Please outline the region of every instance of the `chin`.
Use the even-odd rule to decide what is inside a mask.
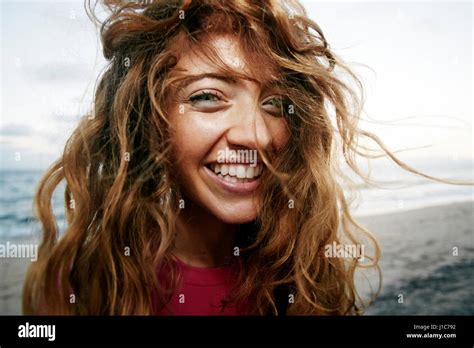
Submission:
[[[242,224],[250,222],[254,220],[257,216],[257,211],[253,208],[247,211],[242,209],[233,209],[229,211],[223,211],[220,209],[216,211],[213,211],[213,214],[220,220],[225,223],[230,224]]]

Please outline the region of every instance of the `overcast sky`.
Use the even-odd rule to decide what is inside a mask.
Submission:
[[[393,151],[409,147],[430,146],[424,149],[403,153],[405,157],[426,158],[430,157],[473,158],[472,130],[473,108],[473,7],[472,1],[456,2],[363,2],[355,1],[337,2],[303,1],[310,15],[321,27],[334,51],[351,64],[366,86],[366,112],[361,127],[377,133]],[[90,103],[95,80],[104,64],[93,27],[83,10],[83,1],[0,1],[1,16],[0,155],[0,169],[23,168],[44,168],[61,153],[67,138]]]

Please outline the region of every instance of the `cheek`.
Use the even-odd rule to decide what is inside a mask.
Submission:
[[[171,160],[175,178],[182,187],[187,191],[186,187],[189,186],[193,179],[193,173],[198,166],[202,157],[200,148],[195,143],[194,139],[186,129],[177,128],[171,135],[172,153]]]
[[[276,150],[283,148],[288,142],[290,138],[290,131],[288,128],[287,121],[283,118],[276,118],[271,121],[269,126],[273,144]]]
[[[194,141],[191,133],[191,129],[184,124],[173,125],[173,127],[171,134],[171,141],[173,152],[173,158],[177,165],[188,162],[191,158],[195,158],[199,153],[199,147],[194,146]]]
[[[199,166],[205,153],[204,141],[196,141],[196,135],[197,133],[195,127],[193,132],[192,122],[183,122],[180,120],[172,120],[171,129],[171,141],[172,153],[171,157],[173,172],[172,176],[182,191],[188,195],[194,198],[195,194],[193,187],[194,187],[193,183],[196,179],[196,170]],[[187,115],[180,115],[176,116],[184,118]]]
[[[178,174],[180,174],[182,180],[188,183],[194,179],[197,172],[204,163],[209,153],[219,136],[218,130],[214,122],[201,118],[196,115],[186,114],[176,114],[170,119],[171,125],[171,134],[172,156],[173,166]]]

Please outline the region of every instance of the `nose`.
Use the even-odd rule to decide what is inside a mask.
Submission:
[[[233,122],[227,133],[226,137],[229,144],[235,147],[244,147],[252,149],[258,149],[267,150],[272,144],[272,137],[268,126],[265,121],[264,116],[258,105],[254,103],[248,102],[235,107],[235,110],[232,114]]]

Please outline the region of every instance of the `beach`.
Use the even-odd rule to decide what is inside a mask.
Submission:
[[[474,201],[461,203],[455,203],[394,213],[363,217],[358,220],[377,237],[382,251],[380,264],[383,279],[381,294],[365,314],[387,315],[474,315]]]
[[[383,276],[382,290],[378,298],[365,314],[370,315],[376,314],[385,315],[474,314],[473,286],[474,282],[474,217],[473,212],[474,202],[470,201],[422,208],[399,212],[360,217],[358,221],[371,230],[378,240],[382,249],[381,267]],[[21,293],[26,270],[32,261],[28,258],[0,258],[0,315],[21,315]],[[35,241],[23,239],[16,242],[29,244]],[[403,295],[403,303],[399,303],[399,294]],[[0,243],[7,243],[3,239]]]
[[[30,258],[0,258],[0,315],[17,315],[22,314],[21,300],[23,283],[25,278],[26,272],[32,261]],[[31,241],[23,240],[16,242],[20,243],[29,243]]]

